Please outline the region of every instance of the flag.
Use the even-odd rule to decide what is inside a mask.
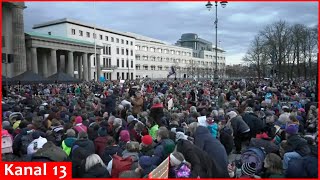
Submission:
[[[173,66],[171,66],[171,68],[169,70],[168,79],[171,75],[176,74],[175,70]]]

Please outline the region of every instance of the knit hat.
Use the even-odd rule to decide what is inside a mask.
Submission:
[[[153,142],[152,136],[148,135],[146,135],[142,137],[141,140],[143,144],[147,145],[151,145]]]
[[[121,141],[126,142],[130,141],[130,136],[129,131],[125,130],[122,130],[120,133],[119,137],[121,138]]]
[[[88,134],[86,132],[82,131],[80,133],[79,131],[78,138],[79,139],[88,139]]]
[[[11,126],[9,121],[3,121],[2,124],[2,128],[5,129],[10,127]]]
[[[297,134],[299,130],[299,129],[298,125],[294,124],[291,124],[287,126],[285,130],[286,133],[292,135]]]
[[[245,175],[250,176],[254,176],[256,172],[256,164],[252,162],[250,163],[244,163],[241,168],[242,174]]]
[[[152,158],[149,156],[141,156],[139,159],[139,165],[140,165],[142,169],[146,169],[151,166],[152,166]]]
[[[98,130],[98,134],[100,137],[104,137],[107,136],[107,132],[106,128],[102,127],[101,126]]]
[[[76,135],[75,131],[72,129],[68,129],[66,132],[67,137],[75,137]]]
[[[83,122],[81,121],[83,121],[81,116],[77,116],[75,119],[75,123],[78,124]]]
[[[127,118],[127,122],[130,123],[131,122],[136,118],[132,115],[129,115]]]

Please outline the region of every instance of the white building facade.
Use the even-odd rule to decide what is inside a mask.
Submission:
[[[90,80],[96,80],[102,76],[106,79],[110,80],[121,79],[133,79],[135,76],[135,66],[134,62],[135,52],[134,48],[135,46],[135,41],[134,37],[128,36],[127,34],[111,30],[101,28],[86,24],[66,18],[58,20],[40,24],[34,25],[33,29],[37,32],[50,35],[54,35],[66,37],[91,42],[103,47],[98,58],[100,61],[100,68],[97,68],[95,57],[93,56],[90,58],[91,64]]]
[[[38,24],[33,27],[34,31],[50,35],[56,35],[85,41],[94,42],[98,45],[103,47],[98,58],[100,62],[100,67],[98,69],[94,55],[90,59],[91,63],[91,80],[97,80],[102,76],[109,80],[124,79],[148,78],[157,79],[162,79],[167,77],[169,69],[174,65],[177,78],[212,78],[215,67],[215,50],[209,42],[202,39],[198,38],[196,34],[183,34],[176,45],[170,45],[159,40],[131,33],[115,31],[86,24],[65,18],[59,20]],[[224,77],[225,67],[225,51],[218,48],[218,73],[220,77]],[[194,38],[188,39],[191,35]]]

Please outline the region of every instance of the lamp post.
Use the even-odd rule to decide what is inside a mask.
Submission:
[[[218,22],[217,11],[218,1],[215,1],[215,7],[216,11],[215,16],[215,23],[214,21],[215,25],[215,63],[214,78],[215,84],[218,84],[218,70],[217,53],[217,46],[218,42],[217,37]],[[209,0],[207,4],[206,5],[206,6],[208,9],[210,11],[213,5],[212,5],[210,1]],[[220,3],[223,9],[224,8],[225,8],[227,4],[227,1],[221,1]]]

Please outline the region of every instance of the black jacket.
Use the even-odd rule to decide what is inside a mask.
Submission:
[[[213,162],[207,153],[202,150],[187,140],[179,140],[177,143],[177,151],[183,154],[187,162],[191,163],[191,174],[192,174],[191,178],[197,178],[198,176],[201,178],[211,178],[215,177],[215,175],[213,169]]]
[[[194,141],[196,146],[197,146],[204,151],[208,153],[208,154],[216,165],[216,169],[213,168],[216,177],[221,177],[221,178],[225,177],[229,177],[227,169],[228,165],[228,157],[226,151],[224,147],[220,142],[220,141],[214,138],[213,137],[209,131],[207,127],[199,126],[199,128],[198,126],[194,135]]]
[[[116,98],[113,94],[108,96],[107,96],[105,100],[105,112],[108,112],[110,115],[114,110],[115,112],[116,102]]]
[[[95,152],[95,147],[93,141],[86,139],[88,140],[76,140],[73,145],[73,147],[77,145],[80,147],[84,148],[89,154],[94,154]]]
[[[234,146],[234,143],[233,136],[229,134],[223,130],[221,130],[220,133],[220,141],[222,145],[223,143],[223,147],[224,146],[227,153],[228,156],[232,151]]]
[[[87,171],[84,173],[83,177],[86,178],[111,178],[110,174],[109,174],[108,170],[99,163],[100,164],[97,164],[92,167]]]
[[[244,121],[241,116],[237,116],[233,118],[229,121],[231,121],[231,125],[233,129],[233,133],[234,137],[245,132],[245,131],[249,132],[250,131],[246,131],[250,129],[249,127]]]
[[[122,155],[123,150],[118,146],[108,146],[110,147],[106,147],[104,151],[103,156],[101,157],[103,161],[105,164],[110,163],[108,162],[112,159],[112,155],[116,154],[120,156]]]
[[[263,129],[263,123],[261,119],[259,118],[258,117],[258,116],[253,113],[244,113],[242,116],[243,119],[245,123],[249,126],[250,130],[251,137],[255,138],[256,134],[261,132]]]
[[[311,153],[310,147],[308,145],[306,140],[300,136],[298,135],[290,135],[287,140],[288,146],[286,150],[286,152],[290,152],[295,151],[301,155],[301,156],[305,156]]]

